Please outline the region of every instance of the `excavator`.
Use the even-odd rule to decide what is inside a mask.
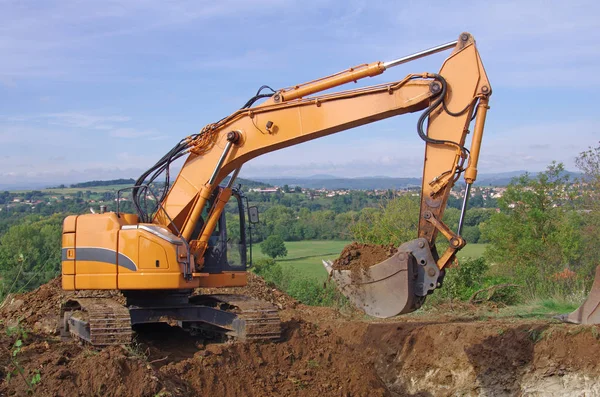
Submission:
[[[473,37],[468,33],[461,33],[457,40],[390,61],[364,64],[312,81],[277,90],[264,86],[238,110],[216,122],[207,125],[198,133],[184,138],[138,179],[130,194],[136,214],[119,211],[120,196],[114,213],[101,208],[99,213],[69,216],[64,220],[62,238],[62,288],[78,294],[61,305],[61,333],[97,346],[131,343],[133,325],[166,322],[193,332],[212,332],[241,340],[272,340],[280,338],[280,321],[277,309],[272,304],[241,295],[193,293],[199,288],[241,287],[247,284],[246,221],[257,222],[258,215],[254,208],[244,208],[244,196],[234,184],[243,164],[260,155],[353,128],[408,113],[421,112],[417,125],[417,132],[425,147],[417,238],[401,245],[393,256],[360,274],[332,269],[327,261],[325,267],[341,292],[356,306],[370,315],[385,318],[417,310],[434,290],[442,286],[446,268],[456,260],[456,253],[467,244],[461,235],[470,188],[475,181],[489,100],[492,90]],[[438,72],[414,73],[396,81],[338,91],[332,89],[369,77],[377,76],[394,67],[445,50],[452,50]],[[442,220],[449,193],[462,174],[466,185],[458,229],[454,232]],[[239,242],[228,238],[224,209],[230,200],[238,206],[240,222]],[[183,156],[187,157],[174,182],[170,183],[169,170],[172,163]],[[438,254],[435,240],[440,233],[448,242],[448,248]],[[126,301],[100,294],[102,290],[119,290]],[[471,141],[467,149],[466,140],[470,133]],[[155,181],[164,176],[164,183]]]

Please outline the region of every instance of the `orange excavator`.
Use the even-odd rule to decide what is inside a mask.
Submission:
[[[357,277],[346,271],[331,271],[330,263],[325,264],[341,291],[358,307],[373,316],[388,317],[417,310],[428,295],[441,286],[446,269],[466,242],[460,235],[470,189],[475,179],[491,88],[473,37],[463,32],[457,40],[392,61],[363,64],[317,80],[278,90],[263,86],[242,108],[182,140],[137,180],[130,194],[137,213],[109,212],[69,216],[64,221],[62,240],[62,289],[80,291],[61,306],[61,329],[64,336],[73,335],[94,345],[104,345],[130,342],[133,325],[158,322],[174,323],[193,332],[216,332],[243,340],[280,338],[280,323],[276,308],[268,303],[239,295],[193,295],[196,288],[245,286],[247,280],[245,219],[256,223],[258,215],[254,208],[244,209],[243,194],[233,186],[243,164],[259,155],[406,113],[421,112],[416,130],[425,145],[418,238],[400,246],[396,254]],[[321,92],[369,77],[377,76],[396,66],[444,50],[453,50],[438,72],[410,74],[402,79],[372,86],[327,93]],[[442,220],[449,193],[461,175],[467,184],[457,232],[450,229]],[[227,237],[224,210],[230,199],[238,205],[240,218],[239,242]],[[173,184],[169,179],[169,165],[183,156],[188,156]],[[119,290],[126,302],[98,294],[97,290]],[[442,254],[436,250],[436,239],[439,233],[448,241],[448,247]],[[466,139],[471,132],[472,138],[468,149]]]

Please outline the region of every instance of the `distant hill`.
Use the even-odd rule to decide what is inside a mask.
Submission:
[[[127,185],[131,186],[135,184],[136,181],[133,179],[116,179],[114,180],[98,180],[79,183],[69,185],[69,188],[83,188],[98,187],[120,185]],[[264,182],[260,182],[241,178],[237,178],[235,185],[241,184],[243,188],[259,188],[272,187],[272,185]],[[220,185],[224,185],[228,182],[229,178],[227,176]],[[66,188],[65,184],[60,186],[48,189],[62,188]]]
[[[274,177],[266,178],[258,177],[251,179],[238,178],[235,185],[241,184],[243,188],[261,188],[286,185],[315,189],[352,189],[356,190],[393,189],[421,186],[421,177],[406,177],[400,178],[381,176],[353,178],[346,178],[325,174],[319,174],[306,177]],[[513,178],[518,177],[528,171],[522,170],[508,172],[484,174],[479,174],[476,185],[483,186],[507,186]],[[120,185],[131,185],[135,184],[135,179],[116,179],[112,180],[97,180],[72,184],[68,188],[84,188]],[[43,189],[48,187],[37,183],[24,183],[17,184],[0,184],[0,190],[28,190]],[[582,177],[581,173],[566,171],[571,180]],[[538,172],[530,172],[530,177],[535,177]],[[65,188],[68,186],[62,185],[57,188]],[[228,179],[226,178],[222,184],[226,184]]]
[[[476,184],[480,186],[505,186],[509,184],[513,179],[518,177],[528,172],[524,170],[515,171],[490,174],[480,174],[477,179]],[[584,174],[576,172],[566,171],[565,170],[565,174],[568,175],[570,180],[573,180],[577,178],[581,178]],[[533,178],[537,176],[539,172],[529,172],[530,177]]]
[[[234,186],[236,186],[240,184],[242,185],[242,189],[245,191],[250,188],[263,188],[272,187],[274,186],[268,183],[256,181],[242,178],[237,178],[234,184]],[[222,186],[227,184],[229,177],[226,177],[221,184]]]
[[[421,178],[401,178],[379,177],[351,178],[342,178],[334,177],[323,179],[310,178],[265,178],[260,181],[278,186],[288,185],[291,186],[299,186],[312,189],[343,189],[362,190],[385,189],[398,189],[415,186],[420,186],[421,182]]]
[[[77,188],[98,187],[112,185],[135,185],[135,180],[131,178],[129,179],[124,179],[106,180],[102,181],[98,180],[92,181],[73,184],[70,185],[70,188]]]
[[[292,177],[254,178],[265,183],[277,186],[289,185],[290,186],[299,186],[312,189],[340,189],[367,190],[400,189],[417,186],[421,186],[421,178],[398,178],[381,176],[373,177],[347,178],[342,178],[329,175],[316,175],[304,178]],[[489,174],[480,174],[476,182],[477,186],[506,186],[515,178],[526,173],[528,171],[520,170],[508,172]],[[581,173],[572,172],[566,171],[571,180],[581,176]],[[539,173],[535,172],[530,172],[530,177],[534,177]]]

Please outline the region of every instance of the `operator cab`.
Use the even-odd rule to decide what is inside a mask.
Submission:
[[[222,213],[212,235],[209,240],[207,249],[205,255],[205,260],[202,272],[215,273],[233,271],[245,271],[248,266],[247,250],[252,243],[247,241],[246,213],[244,203],[245,197],[239,187],[232,189],[232,195],[225,209]],[[248,218],[250,225],[258,222],[258,212],[256,207],[250,207],[248,210]],[[211,199],[207,208],[211,208],[216,197],[216,193]],[[202,219],[206,219],[206,213],[204,213]]]

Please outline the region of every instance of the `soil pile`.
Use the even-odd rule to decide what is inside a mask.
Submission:
[[[230,345],[210,345],[198,351],[190,358],[177,362],[170,363],[160,368],[160,373],[170,379],[179,379],[186,384],[185,392],[192,395],[245,396],[387,396],[386,388],[377,375],[374,367],[362,353],[362,349],[347,344],[329,328],[321,328],[301,320],[292,320],[284,324],[284,340],[279,343],[258,344],[244,343],[237,343]]]
[[[354,270],[367,269],[372,266],[377,264],[392,256],[397,252],[397,248],[393,244],[385,245],[366,244],[354,242],[344,247],[344,248],[338,259],[333,262],[333,269],[338,270]]]
[[[61,278],[58,277],[32,291],[22,294],[18,294],[8,297],[0,310],[0,314],[5,320],[8,325],[15,325],[18,321],[24,326],[35,331],[52,334],[57,333],[58,320],[61,303],[68,299],[76,296],[83,297],[110,297],[122,303],[125,302],[124,298],[118,291],[62,291]]]
[[[132,349],[120,346],[113,346],[98,350],[81,346],[74,342],[65,343],[52,339],[44,339],[40,335],[30,334],[23,338],[23,347],[12,357],[13,346],[16,336],[9,337],[4,333],[0,338],[2,349],[0,356],[0,396],[24,396],[28,395],[43,396],[131,396],[136,397],[156,395],[166,388],[178,390],[168,379],[159,379],[156,373],[143,356],[136,355]],[[39,382],[31,384],[31,379],[39,373]],[[19,374],[19,368],[24,372]]]

